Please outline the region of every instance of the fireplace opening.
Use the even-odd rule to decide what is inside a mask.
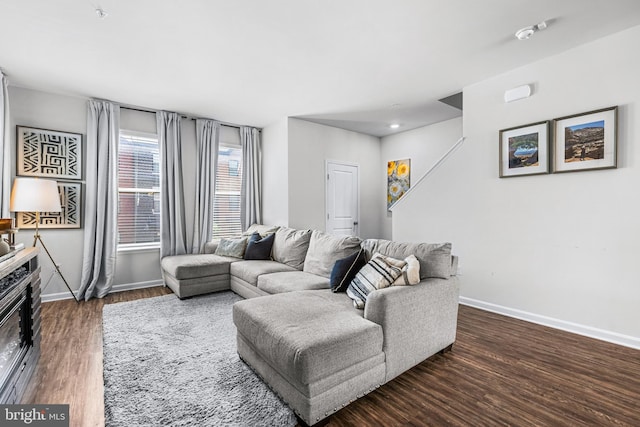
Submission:
[[[25,289],[13,299],[0,314],[0,387],[6,385],[10,377],[21,368],[21,364],[31,344],[29,317],[28,289]]]
[[[41,326],[40,311],[41,307],[39,267],[37,255],[38,248],[27,248],[17,252],[13,257],[0,263],[0,404],[15,404],[20,402],[24,395],[37,365],[40,356]]]

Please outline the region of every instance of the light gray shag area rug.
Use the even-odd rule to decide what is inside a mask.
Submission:
[[[296,426],[296,419],[293,413],[244,362],[239,359],[236,348],[236,329],[232,320],[232,304],[242,298],[231,292],[222,292],[180,301],[174,294],[129,302],[105,305],[103,309],[105,419],[107,427],[134,426]]]

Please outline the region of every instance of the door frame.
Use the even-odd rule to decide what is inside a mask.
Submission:
[[[325,193],[325,207],[324,211],[325,225],[325,232],[328,232],[329,226],[329,214],[328,210],[329,200],[329,188],[328,184],[329,176],[329,164],[352,166],[357,168],[357,189],[358,193],[357,204],[357,218],[356,220],[358,223],[355,235],[359,236],[361,229],[361,203],[360,168],[358,163],[341,160],[325,159],[325,177],[324,181]]]

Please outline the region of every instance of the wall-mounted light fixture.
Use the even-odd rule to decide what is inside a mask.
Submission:
[[[504,99],[505,103],[509,103],[517,100],[526,98],[530,96],[532,92],[532,86],[527,84],[527,85],[520,86],[512,89],[506,90],[504,94]]]

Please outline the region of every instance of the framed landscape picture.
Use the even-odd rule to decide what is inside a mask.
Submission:
[[[80,134],[41,129],[23,126],[17,126],[17,176],[43,177],[76,180],[82,180],[82,135]]]
[[[608,108],[559,118],[553,120],[554,138],[554,172],[566,172],[598,169],[617,168],[617,107]]]
[[[511,128],[501,130],[499,134],[500,143],[499,168],[499,174],[500,178],[528,175],[545,174],[549,173],[549,121],[545,121],[527,125]]]

